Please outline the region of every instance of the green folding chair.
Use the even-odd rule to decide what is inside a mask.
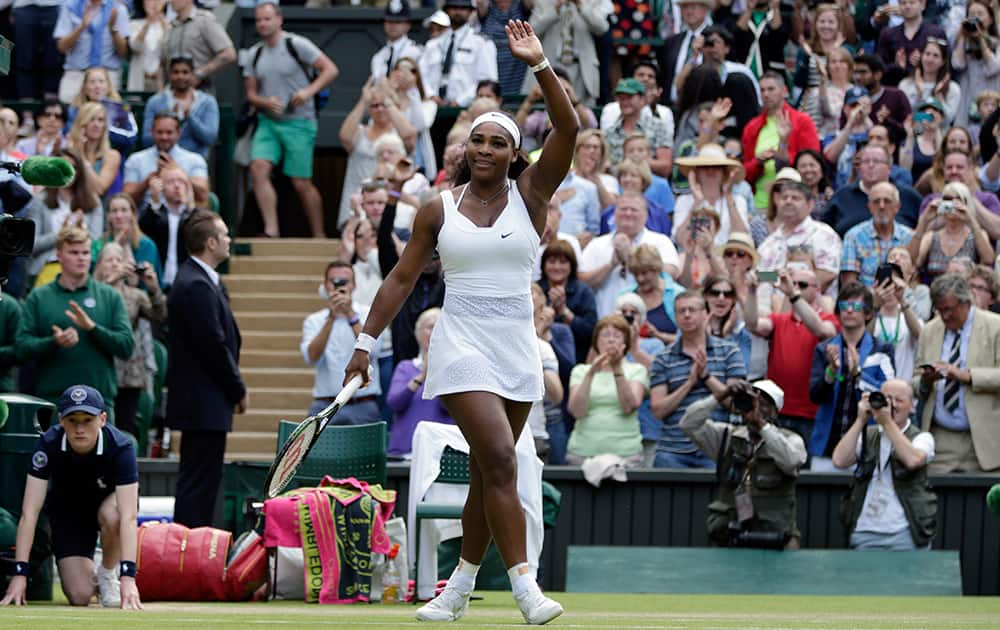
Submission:
[[[325,474],[335,478],[353,477],[371,484],[386,484],[386,444],[387,426],[384,421],[360,425],[327,425],[314,446],[300,466],[289,487],[308,487],[318,485]],[[280,420],[278,434],[278,450],[287,439],[298,423]]]

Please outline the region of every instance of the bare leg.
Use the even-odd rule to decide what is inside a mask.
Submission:
[[[273,166],[268,160],[256,159],[251,162],[250,168],[256,201],[264,223],[264,232],[271,236],[278,236],[279,228],[277,216],[277,202],[276,193],[271,180],[271,174]]]
[[[324,231],[322,211],[322,199],[318,190],[310,178],[291,178],[291,181],[301,201],[314,238],[322,238],[325,236]]]
[[[525,423],[530,404],[505,401],[494,394],[483,392],[470,392],[445,396],[441,399],[470,444],[470,492],[462,515],[463,531],[462,557],[475,563],[481,560],[491,539],[495,540],[505,564],[508,568],[526,561],[525,523],[523,510],[517,492],[517,467],[515,449],[515,441]]]
[[[67,598],[70,605],[75,606],[88,606],[96,591],[96,587],[94,575],[94,561],[90,558],[79,556],[69,556],[59,560],[57,564],[62,589]]]
[[[109,570],[116,569],[121,556],[120,533],[120,517],[115,494],[111,493],[102,503],[98,511],[98,521],[101,533],[102,559],[102,566]]]

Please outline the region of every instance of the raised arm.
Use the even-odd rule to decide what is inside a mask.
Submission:
[[[829,339],[838,333],[833,323],[821,319],[811,305],[801,298],[801,294],[791,280],[791,276],[787,270],[782,270],[780,274],[779,287],[785,295],[789,297],[793,311],[819,340]]]
[[[568,172],[572,159],[580,123],[571,101],[545,57],[541,43],[528,22],[512,19],[505,27],[512,56],[533,68],[543,66],[534,73],[543,95],[553,128],[545,140],[541,156],[518,177],[518,187],[524,197],[532,217],[532,221],[539,234],[543,232],[546,221],[549,200]]]

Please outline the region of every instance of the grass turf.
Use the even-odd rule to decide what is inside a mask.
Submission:
[[[952,597],[717,596],[713,595],[616,595],[555,593],[553,597],[565,605],[567,612],[549,626],[555,628],[615,628],[621,630],[689,628],[951,628],[959,629],[1000,628],[1000,598]],[[512,627],[525,625],[509,593],[489,592],[482,601],[474,601],[467,616],[455,624],[428,624],[415,621],[413,605],[387,606],[374,605],[330,606],[309,605],[299,602],[237,603],[147,603],[144,612],[130,613],[102,609],[93,604],[88,608],[35,604],[22,608],[0,608],[0,628],[34,629],[115,630],[119,628],[131,630],[139,626],[168,629],[265,628],[303,628],[319,626],[368,630],[397,630],[401,628]]]

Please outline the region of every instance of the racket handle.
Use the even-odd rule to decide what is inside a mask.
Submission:
[[[334,404],[339,408],[352,398],[362,384],[363,380],[361,375],[357,374],[345,385],[335,399]]]

